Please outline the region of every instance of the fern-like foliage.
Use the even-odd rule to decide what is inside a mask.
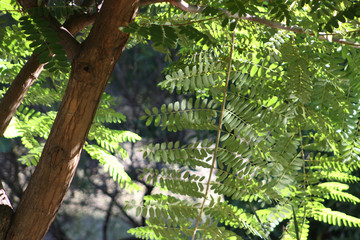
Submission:
[[[207,47],[189,50],[186,46],[179,51],[183,54],[179,62],[169,66],[167,77],[158,85],[172,93],[183,94],[183,100],[145,110],[144,123],[172,132],[185,131],[207,131],[210,137],[203,139],[199,138],[190,143],[170,142],[151,144],[144,147],[144,158],[165,164],[162,169],[144,169],[141,176],[148,183],[160,188],[165,194],[148,196],[144,204],[137,207],[137,214],[147,218],[147,226],[130,230],[129,232],[144,239],[240,239],[245,235],[252,235],[264,239],[269,239],[269,234],[280,224],[287,224],[281,239],[308,239],[310,224],[309,220],[313,219],[333,225],[358,227],[360,219],[328,208],[323,205],[323,199],[332,199],[336,201],[358,204],[359,198],[347,192],[348,184],[360,180],[351,173],[359,168],[358,147],[358,124],[359,92],[358,75],[354,73],[358,52],[345,47],[332,48],[330,43],[320,43],[316,53],[309,43],[313,38],[307,37],[303,38],[281,31],[272,36],[249,36],[255,27],[260,33],[262,27],[245,25],[242,21],[236,26],[229,26],[230,32],[221,27],[231,22],[228,17],[220,18],[203,28],[200,23],[192,24],[218,41],[208,52]],[[280,6],[275,3],[267,3],[274,17],[291,22],[290,2]],[[145,38],[153,27],[146,28],[146,21],[131,24],[127,31]],[[241,1],[225,1],[226,8],[235,10],[231,13],[244,13],[247,6]],[[164,39],[173,37],[178,30],[168,34],[163,29],[162,47],[172,47]],[[245,51],[240,47],[247,41],[252,42],[251,47]],[[244,202],[251,207],[246,209],[233,204],[237,202]],[[237,229],[238,234],[227,232],[231,229]],[[128,203],[128,207],[135,207],[133,203]],[[224,234],[221,238],[219,232]]]
[[[30,47],[34,49],[34,53],[38,54],[38,58],[40,63],[47,63],[44,67],[50,71],[55,72],[59,71],[65,73],[69,71],[69,64],[67,60],[66,53],[62,46],[58,42],[58,37],[56,32],[50,27],[48,22],[43,19],[44,16],[47,16],[51,13],[47,12],[47,8],[41,9],[36,8],[34,9],[30,9],[29,14],[21,17],[20,20],[21,27],[24,32],[27,36],[26,40],[32,41]]]
[[[111,129],[105,126],[104,123],[120,123],[126,120],[124,115],[117,112],[108,106],[112,99],[104,93],[104,97],[99,109],[96,114],[95,121],[90,130],[88,137],[88,141],[84,148],[91,158],[98,161],[116,182],[129,191],[138,191],[142,188],[134,183],[125,171],[123,166],[118,158],[125,159],[129,157],[126,151],[122,146],[122,143],[129,142],[135,142],[141,139],[138,135],[129,131]],[[4,135],[5,137],[10,138],[20,137],[21,141],[25,148],[29,150],[26,154],[20,157],[19,161],[29,166],[34,165],[36,166],[39,159],[46,140],[50,132],[51,127],[56,116],[56,111],[51,111],[42,113],[31,108],[21,105],[16,115],[12,120]],[[43,97],[47,96],[51,101],[55,101],[57,97],[48,96],[46,93]],[[34,104],[34,99],[30,101]],[[47,106],[46,101],[43,105]],[[28,99],[32,99],[30,95]]]
[[[0,49],[0,82],[1,86],[0,97],[4,94],[25,63],[27,58],[32,54],[36,54],[40,63],[46,63],[45,69],[29,90],[17,112],[3,136],[7,138],[20,138],[23,145],[27,150],[18,160],[27,165],[37,165],[43,148],[57,113],[56,110],[63,97],[70,71],[70,63],[54,29],[50,25],[49,18],[54,18],[63,23],[70,16],[79,12],[84,13],[92,10],[64,1],[54,1],[49,5],[29,9],[25,11],[21,10],[13,0],[0,0],[0,19],[5,14],[20,23],[0,28],[0,38],[1,42]],[[114,180],[130,191],[137,191],[141,188],[131,180],[119,159],[128,159],[128,155],[122,144],[128,142],[133,143],[141,139],[138,135],[129,131],[110,129],[107,124],[119,124],[126,121],[126,116],[114,110],[114,102],[111,96],[104,92],[84,149],[93,159],[97,159]]]
[[[121,187],[125,188],[126,189],[130,192],[135,191],[140,191],[142,188],[131,180],[131,179],[125,171],[123,166],[116,157],[111,154],[105,149],[99,146],[95,145],[85,145],[84,150],[89,154],[91,158],[98,160],[103,167],[104,165],[105,171],[109,172],[110,176],[114,179],[114,181],[119,183]],[[125,150],[123,150],[123,154],[126,154]]]
[[[177,48],[180,60],[166,68],[166,78],[158,85],[171,93],[181,94],[181,100],[145,110],[144,120],[147,126],[153,125],[169,132],[189,131],[193,133],[206,132],[206,138],[199,136],[188,143],[172,142],[153,143],[143,147],[144,159],[162,163],[162,168],[144,168],[140,177],[164,193],[147,196],[140,207],[129,201],[128,208],[136,207],[136,214],[147,219],[147,225],[128,231],[137,237],[147,239],[242,239],[246,234],[268,240],[271,232],[280,224],[286,224],[282,239],[308,239],[311,219],[339,226],[360,227],[360,219],[326,207],[323,199],[359,204],[359,198],[346,192],[349,184],[360,180],[352,173],[360,168],[359,132],[360,84],[359,74],[360,56],[358,50],[332,43],[332,35],[324,35],[323,30],[346,37],[353,36],[353,42],[358,40],[358,21],[349,21],[359,17],[358,2],[334,0],[329,2],[316,0],[243,1],[239,0],[209,1],[195,1],[208,6],[200,13],[185,13],[165,2],[152,5],[140,11],[135,21],[120,30],[133,34],[128,47],[138,43],[151,42],[154,49],[166,54],[166,59],[171,60],[172,50]],[[4,137],[13,138],[19,137],[28,152],[20,159],[27,164],[36,164],[56,114],[55,108],[63,95],[69,70],[69,62],[46,18],[51,15],[61,22],[77,11],[90,12],[94,10],[77,8],[74,1],[61,1],[49,6],[20,11],[14,0],[0,0],[0,11],[8,14],[21,24],[0,29],[1,50],[0,95],[4,94],[7,88],[32,52],[36,53],[41,63],[47,63],[45,72],[33,86],[6,132]],[[118,159],[128,157],[120,143],[140,141],[140,136],[127,131],[110,129],[106,123],[120,124],[126,117],[112,109],[112,98],[104,94],[84,148],[91,158],[98,160],[118,183],[129,190],[139,190],[139,186],[132,182]],[[275,21],[302,26],[309,30],[301,36],[282,30],[276,30],[241,19],[250,15],[260,16],[262,22]],[[319,36],[331,41],[320,43]]]

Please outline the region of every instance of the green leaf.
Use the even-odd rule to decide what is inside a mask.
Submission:
[[[250,72],[250,77],[254,77],[258,70],[257,66],[255,65],[253,65]]]

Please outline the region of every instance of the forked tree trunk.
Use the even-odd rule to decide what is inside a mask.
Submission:
[[[68,189],[77,167],[81,152],[99,102],[109,77],[126,44],[128,35],[119,31],[119,26],[125,26],[135,18],[139,0],[105,0],[101,10],[88,37],[84,42],[78,56],[74,58],[69,83],[62,103],[39,162],[17,209],[6,237],[7,240],[13,239],[22,240],[38,240],[44,237],[58,210]]]

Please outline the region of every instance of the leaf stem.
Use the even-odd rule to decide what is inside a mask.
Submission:
[[[293,216],[295,229],[296,237],[297,240],[300,240],[299,232],[299,228],[298,223],[296,218],[297,218],[294,207],[292,205]]]
[[[221,131],[222,133],[223,118],[225,107],[227,94],[231,70],[234,46],[235,33],[236,27],[238,22],[236,20],[236,24],[232,34],[230,53],[227,72],[226,81],[223,94],[221,110],[220,113],[218,129],[217,134],[216,143],[213,155],[212,164],[210,171],[206,189],[200,211],[194,230],[192,237],[192,240],[194,240],[198,228],[201,220],[202,214],[204,212],[205,204],[207,198],[209,194],[210,188],[211,178],[214,172],[217,155],[218,150],[220,141]]]

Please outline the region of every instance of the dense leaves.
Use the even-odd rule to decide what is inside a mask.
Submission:
[[[161,108],[145,109],[147,126],[152,124],[168,131],[207,130],[212,137],[208,139],[197,138],[194,143],[183,145],[170,143],[152,144],[144,148],[144,156],[153,161],[161,161],[172,164],[160,171],[156,169],[145,169],[143,176],[147,181],[169,191],[169,198],[172,193],[200,198],[196,214],[187,215],[194,224],[177,222],[175,226],[171,224],[181,213],[169,215],[173,205],[168,199],[167,214],[162,206],[165,200],[151,195],[142,208],[138,208],[138,212],[149,216],[149,228],[131,230],[136,236],[146,238],[172,238],[175,228],[177,238],[218,239],[217,232],[222,231],[222,225],[247,230],[243,233],[267,239],[278,224],[286,220],[288,225],[282,239],[307,239],[309,234],[309,220],[313,219],[338,226],[357,226],[359,219],[327,208],[322,203],[324,198],[358,203],[359,198],[346,192],[348,188],[347,182],[359,181],[351,172],[359,168],[357,147],[358,143],[358,113],[359,105],[357,72],[354,68],[359,55],[358,50],[321,40],[315,36],[298,35],[284,30],[270,30],[266,27],[241,20],[235,26],[224,13],[234,17],[249,14],[260,16],[267,10],[275,21],[285,20],[287,24],[303,22],[303,27],[309,29],[310,33],[322,31],[323,26],[327,31],[339,33],[354,23],[341,17],[345,13],[350,16],[355,4],[337,3],[322,5],[318,1],[284,2],[280,1],[258,4],[239,1],[225,1],[221,14],[209,21],[207,14],[189,14],[187,24],[207,34],[210,39],[217,39],[216,45],[187,46],[176,30],[162,39],[179,37],[181,60],[167,69],[169,73],[159,85],[170,92],[176,92],[184,96],[183,101],[164,104]],[[137,36],[146,37],[143,32],[150,31],[151,26],[141,25],[143,19],[138,17],[138,22],[128,30]],[[249,211],[233,206],[230,202],[222,200],[221,196],[233,201],[242,201],[258,207]],[[151,206],[167,220],[156,223],[154,216],[146,210]],[[196,44],[199,40],[187,34],[188,41],[192,41]],[[343,9],[334,18],[331,13],[336,9]],[[173,19],[157,19],[160,25]],[[315,9],[328,13],[321,16],[315,13]],[[163,42],[163,47],[169,48],[170,39]],[[208,225],[209,218],[218,223]],[[231,44],[231,33],[236,37]],[[199,169],[208,169],[205,175]],[[338,27],[340,22],[344,23],[343,28]],[[233,237],[241,240],[241,234]],[[183,203],[179,203],[177,207],[182,208]],[[150,38],[155,43],[161,43]]]
[[[268,240],[278,226],[286,225],[281,239],[309,239],[310,221],[315,220],[333,225],[360,228],[360,219],[329,207],[324,203],[326,199],[358,205],[360,199],[348,192],[349,184],[360,181],[354,173],[360,169],[359,152],[360,66],[359,43],[359,3],[354,1],[285,0],[265,1],[224,0],[220,1],[195,1],[199,6],[184,4],[184,0],[152,4],[141,9],[135,21],[120,30],[132,34],[128,47],[138,44],[150,44],[154,50],[166,54],[166,60],[172,61],[164,71],[166,76],[158,86],[172,94],[178,94],[180,100],[173,102],[165,101],[160,105],[144,109],[143,121],[146,126],[176,133],[184,131],[196,136],[187,142],[173,141],[151,143],[143,147],[143,159],[158,163],[155,168],[143,168],[139,178],[163,192],[147,196],[141,206],[137,203],[129,202],[127,208],[136,207],[136,215],[147,219],[146,225],[129,231],[137,237],[147,239],[242,239],[247,235]],[[56,114],[56,110],[66,87],[70,65],[56,33],[45,19],[50,15],[62,22],[76,13],[90,13],[100,6],[89,8],[77,7],[76,1],[66,1],[61,5],[34,8],[25,12],[20,11],[13,1],[0,0],[1,11],[20,23],[0,29],[1,48],[1,61],[0,80],[3,88],[0,93],[4,94],[27,57],[34,51],[47,70],[32,87],[4,135],[8,138],[20,138],[28,153],[20,158],[23,163],[36,165]],[[91,158],[98,160],[119,185],[130,191],[142,189],[139,185],[133,182],[116,156],[123,159],[129,157],[120,143],[140,141],[140,137],[135,133],[110,128],[111,124],[118,124],[126,120],[124,115],[115,111],[113,98],[104,93],[84,148]],[[86,37],[87,31],[82,31],[76,38]]]

